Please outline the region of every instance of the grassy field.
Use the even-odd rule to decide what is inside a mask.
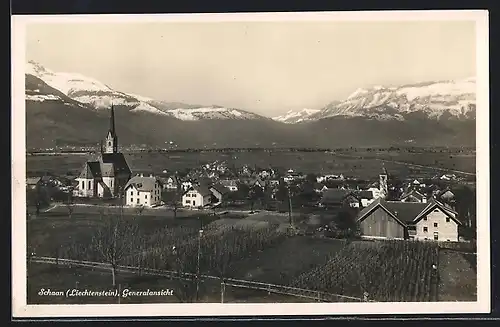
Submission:
[[[47,212],[36,218],[27,221],[27,244],[28,248],[39,256],[53,256],[57,248],[63,247],[73,243],[86,244],[90,244],[93,236],[98,226],[106,217],[102,218],[95,207],[77,207],[74,213],[69,217],[66,210],[63,206],[52,211]],[[134,222],[139,222],[141,231],[145,233],[153,233],[164,228],[182,227],[192,229],[194,233],[199,229],[200,223],[198,217],[202,217],[204,223],[208,223],[217,217],[211,216],[194,211],[183,211],[178,213],[178,218],[174,219],[171,211],[162,210],[160,215],[145,214],[139,215],[131,210],[124,213],[123,220]],[[116,211],[119,209],[106,209],[110,211]]]
[[[181,171],[187,168],[194,168],[204,164],[218,160],[227,162],[229,166],[241,167],[245,164],[265,168],[271,166],[287,169],[291,168],[304,173],[335,174],[343,174],[347,176],[353,176],[363,179],[371,179],[377,176],[381,172],[382,163],[379,159],[391,160],[441,168],[461,170],[471,172],[475,172],[475,154],[430,152],[413,153],[389,151],[379,152],[368,152],[359,150],[355,152],[330,153],[320,152],[287,152],[283,151],[271,152],[258,151],[244,152],[228,152],[224,153],[208,152],[184,153],[126,153],[125,156],[133,172],[152,172],[156,174],[160,173],[164,170],[171,171]],[[67,155],[54,156],[27,156],[27,175],[40,175],[47,172],[57,175],[70,174],[74,176],[79,173],[88,156],[87,155]],[[428,177],[436,175],[436,171],[432,168],[410,167],[398,163],[384,162],[384,165],[388,171],[402,178]]]
[[[440,277],[439,286],[439,301],[477,301],[477,278],[476,255],[447,250],[440,250],[439,257],[439,273]]]

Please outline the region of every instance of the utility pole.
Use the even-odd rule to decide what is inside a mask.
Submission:
[[[200,229],[199,232],[198,245],[197,264],[196,284],[196,299],[197,303],[199,299],[199,293],[200,273],[200,267],[201,247],[201,239],[203,231],[203,229]]]
[[[287,187],[289,203],[289,219],[290,227],[293,227],[292,209],[292,203],[290,190],[290,186],[288,185]]]

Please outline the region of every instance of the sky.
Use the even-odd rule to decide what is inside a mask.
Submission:
[[[247,110],[270,117],[280,115],[290,110],[300,110],[306,108],[319,109],[332,101],[345,99],[359,87],[406,84],[417,82],[466,78],[476,75],[475,21],[390,21],[366,22],[328,21],[234,22],[65,23],[29,25],[27,29],[26,59],[36,61],[55,72],[74,72],[94,78],[117,90],[172,102],[206,105],[219,105]]]

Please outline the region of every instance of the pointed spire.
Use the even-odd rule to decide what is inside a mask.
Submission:
[[[112,102],[111,106],[110,121],[110,129],[109,129],[113,137],[115,137],[116,136],[115,127],[114,111],[114,107]]]

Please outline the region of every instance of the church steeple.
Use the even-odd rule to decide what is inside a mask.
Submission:
[[[116,136],[115,125],[114,111],[114,107],[112,103],[111,107],[110,122],[110,124],[109,131],[114,138]]]
[[[117,153],[118,151],[118,138],[116,134],[115,125],[115,120],[113,103],[111,107],[111,108],[109,129],[105,140],[105,144],[104,153]]]

